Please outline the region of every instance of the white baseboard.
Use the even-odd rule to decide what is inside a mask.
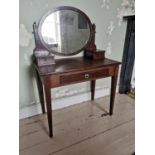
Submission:
[[[84,101],[89,101],[91,98],[91,93],[89,92],[84,92],[86,93],[77,94],[73,96],[69,96],[61,98],[55,99],[52,100],[52,109],[54,110],[66,107],[72,105],[80,103]],[[23,107],[19,109],[19,118],[21,119],[33,116],[39,114],[43,113],[42,112],[41,110],[41,106],[38,102],[38,104],[33,104],[29,106]],[[106,88],[102,89],[99,89],[95,91],[95,98],[103,97],[109,95],[110,93],[110,88]],[[76,101],[78,102],[75,102]]]

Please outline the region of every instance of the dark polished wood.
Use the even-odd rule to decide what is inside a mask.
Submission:
[[[45,110],[44,101],[44,93],[43,86],[41,80],[39,76],[39,73],[36,71],[35,70],[36,74],[36,78],[38,89],[40,102],[41,104],[43,114],[45,114]]]
[[[111,91],[110,104],[110,115],[112,115],[113,114],[114,102],[116,86],[117,82],[118,70],[120,62],[112,60],[106,58],[103,60],[95,60],[85,59],[82,57],[77,57],[75,58],[60,59],[56,60],[55,70],[51,72],[50,66],[45,66],[41,68],[34,64],[34,66],[44,86],[47,111],[49,128],[49,136],[52,137],[53,135],[52,117],[51,94],[50,89],[66,85],[83,82],[90,81],[91,85],[90,84],[91,90],[91,100],[94,100],[95,92],[95,80],[108,77],[112,77]]]
[[[36,46],[33,52],[33,65],[37,73],[37,80],[39,95],[43,113],[45,113],[44,100],[44,93],[45,95],[45,99],[46,103],[48,120],[49,130],[49,136],[51,137],[53,136],[52,111],[52,104],[51,93],[50,89],[66,85],[83,82],[90,81],[91,100],[94,100],[95,96],[95,84],[96,80],[102,78],[111,77],[112,79],[111,85],[110,108],[110,115],[113,115],[114,102],[116,86],[117,82],[118,70],[120,62],[112,60],[105,58],[105,50],[96,50],[95,39],[96,28],[95,24],[92,24],[89,18],[85,13],[78,9],[73,7],[67,6],[62,6],[55,9],[45,15],[42,19],[38,26],[35,22],[33,25],[34,37]],[[82,48],[72,53],[60,53],[50,48],[44,43],[41,33],[41,28],[44,20],[49,14],[59,10],[72,10],[80,14],[85,17],[88,23],[89,28],[90,32],[90,35],[88,40]],[[55,60],[53,55],[50,55],[50,53],[66,56],[70,55],[74,55],[84,50],[84,56],[82,57],[59,59]]]
[[[94,60],[86,59],[82,57],[78,57],[74,58],[70,58],[60,59],[55,60],[56,64],[55,65],[55,69],[51,71],[51,67],[49,66],[44,66],[41,68],[40,68],[35,65],[37,70],[38,70],[39,74],[44,76],[47,75],[51,75],[51,74],[55,75],[63,73],[70,73],[76,71],[84,71],[88,69],[91,70],[98,68],[99,69],[107,67],[112,67],[117,64],[120,64],[120,62],[113,60],[108,59],[106,58],[103,60]]]
[[[109,114],[112,115],[113,113],[114,105],[115,95],[117,82],[118,72],[119,66],[115,66],[115,68],[114,75],[110,78],[112,78],[111,81],[111,90],[110,103],[110,109]]]
[[[95,37],[96,31],[96,25],[94,24],[92,24],[91,37],[91,39],[88,45],[89,46],[86,46],[85,50],[84,48],[85,51],[89,51],[93,52],[96,51]]]
[[[91,100],[94,100],[95,92],[95,86],[96,80],[91,80]]]
[[[53,130],[52,115],[52,107],[51,100],[52,102],[51,95],[51,82],[50,77],[49,79],[48,77],[44,79],[43,84],[44,82],[45,96],[46,100],[47,114],[48,119],[49,131],[49,136],[52,137],[53,137]]]

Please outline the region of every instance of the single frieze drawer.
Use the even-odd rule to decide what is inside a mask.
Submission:
[[[108,68],[104,69],[94,70],[91,71],[81,72],[69,74],[66,74],[68,73],[60,75],[60,83],[63,84],[73,83],[79,81],[79,82],[81,81],[85,81],[94,79],[104,77],[110,76],[110,69]]]

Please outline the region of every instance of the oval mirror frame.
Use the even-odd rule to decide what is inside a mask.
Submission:
[[[66,56],[75,55],[79,53],[83,50],[90,44],[92,37],[92,24],[88,16],[82,11],[74,7],[70,6],[59,6],[61,7],[57,7],[52,10],[48,12],[43,16],[39,22],[38,29],[38,34],[41,42],[45,49],[46,49],[53,54],[62,56]],[[64,52],[63,54],[63,52],[59,52],[49,47],[47,43],[44,41],[41,30],[42,30],[42,26],[46,18],[51,14],[57,11],[61,11],[62,10],[71,10],[80,14],[83,16],[84,16],[87,21],[90,32],[89,38],[84,46],[76,51],[75,51],[71,53]]]

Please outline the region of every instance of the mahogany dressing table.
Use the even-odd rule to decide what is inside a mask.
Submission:
[[[95,81],[102,78],[111,77],[111,91],[110,100],[109,115],[113,114],[114,103],[118,72],[120,62],[112,60],[105,58],[105,51],[100,50],[96,50],[95,39],[95,25],[91,24],[90,20],[87,15],[80,10],[74,7],[62,6],[64,7],[59,7],[47,13],[41,20],[38,25],[35,23],[33,24],[34,36],[36,47],[33,54],[33,66],[36,72],[38,91],[39,89],[39,96],[42,108],[42,112],[45,113],[44,101],[46,103],[48,120],[49,130],[49,136],[53,137],[52,111],[52,106],[51,89],[62,86],[72,84],[83,82],[90,81],[91,100],[94,100],[95,90]],[[66,58],[60,59],[54,59],[54,54],[66,56],[74,55],[84,50],[83,56],[79,57]],[[54,31],[47,33],[48,28],[54,28]],[[66,34],[73,32],[74,29],[74,34]],[[74,40],[78,45],[74,44]],[[49,22],[52,25],[48,26]],[[78,24],[75,29],[75,24]],[[82,39],[82,34],[85,39]],[[83,40],[85,41],[80,41],[79,39]],[[56,36],[59,35],[59,37]]]

